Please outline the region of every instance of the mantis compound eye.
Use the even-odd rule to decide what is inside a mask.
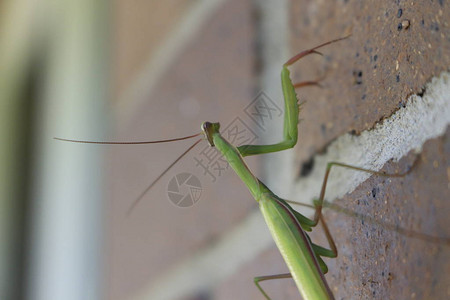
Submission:
[[[208,142],[211,147],[214,147],[213,135],[214,133],[218,133],[220,128],[220,124],[218,123],[204,122],[202,125],[202,130]]]

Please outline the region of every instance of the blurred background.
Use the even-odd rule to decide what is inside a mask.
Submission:
[[[209,174],[195,166],[193,156],[187,158],[144,198],[130,216],[125,215],[131,204],[156,176],[160,173],[189,145],[189,141],[166,146],[144,147],[115,147],[67,143],[54,140],[53,137],[98,141],[109,140],[148,140],[169,138],[198,133],[202,122],[207,120],[231,123],[250,101],[255,96],[254,59],[255,44],[252,6],[249,1],[226,6],[226,1],[177,1],[2,1],[0,6],[1,114],[2,163],[1,184],[1,299],[131,299],[149,283],[154,282],[162,271],[175,264],[206,243],[205,239],[225,230],[234,221],[243,218],[253,203],[249,197],[239,213],[232,212],[242,204],[238,201],[224,200],[220,206],[211,201],[200,212],[172,204],[167,194],[168,180],[181,172],[190,172],[200,178],[198,196],[212,201],[216,192],[212,187],[220,174]],[[205,225],[216,219],[215,214],[223,214],[223,220],[215,223],[210,233]],[[241,186],[230,195],[237,198],[246,190]],[[231,180],[231,186],[239,181],[235,178],[223,180],[219,186]],[[206,144],[195,148],[197,157]]]
[[[301,115],[300,146],[283,154],[248,158],[249,167],[280,196],[310,202],[294,190],[294,183],[305,178],[314,166],[313,157],[344,133],[360,134],[405,105],[408,95],[422,93],[424,84],[450,66],[449,3],[442,1],[418,3],[382,1],[370,4],[358,1],[180,0],[91,1],[87,0],[2,0],[0,8],[0,299],[69,299],[263,299],[253,284],[253,276],[286,273],[286,268],[260,216],[257,206],[243,184],[203,142],[198,145],[165,175],[127,215],[130,206],[159,174],[194,142],[190,140],[158,145],[111,146],[79,144],[57,141],[53,137],[97,141],[141,141],[174,138],[199,133],[202,121],[221,122],[224,134],[235,144],[277,142],[281,136],[283,111],[279,74],[283,63],[296,52],[351,33],[351,38],[323,49],[324,57],[310,57],[293,70],[295,81],[325,77],[323,89],[305,88],[301,99],[308,101]],[[377,229],[355,229],[357,221],[332,214],[329,223],[334,228],[343,257],[331,263],[328,278],[334,292],[349,298],[415,297],[419,299],[445,298],[450,271],[448,247],[409,240]],[[448,130],[445,136],[430,141],[421,160],[422,167],[404,184],[373,180],[344,203],[360,208],[360,199],[374,195],[370,183],[385,192],[377,203],[390,203],[386,209],[363,204],[362,213],[381,212],[381,217],[405,222],[419,231],[449,236],[448,214],[449,148]],[[266,284],[274,299],[298,299],[298,291],[292,281],[284,280]],[[398,257],[413,248],[418,256]],[[316,193],[320,188],[320,178],[310,189]],[[411,157],[398,168],[409,165]]]

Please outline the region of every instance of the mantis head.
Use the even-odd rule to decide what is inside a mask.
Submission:
[[[211,147],[214,147],[213,136],[214,133],[219,133],[220,125],[219,123],[204,122],[201,126],[201,128],[208,142]]]

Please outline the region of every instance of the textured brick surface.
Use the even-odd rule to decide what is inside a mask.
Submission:
[[[402,105],[409,95],[421,92],[425,83],[450,66],[450,26],[448,21],[450,17],[449,3],[445,1],[388,1],[364,2],[346,1],[293,1],[292,28],[293,49],[303,49],[305,44],[311,45],[350,33],[350,38],[323,50],[326,59],[318,57],[308,60],[297,70],[301,78],[313,78],[326,73],[323,90],[309,90],[304,96],[308,101],[303,116],[304,122],[300,124],[301,139],[307,146],[297,148],[299,162],[304,161],[339,135],[372,128],[375,123],[390,115]],[[449,263],[448,247],[430,244],[423,241],[404,237],[378,226],[362,226],[360,221],[334,213],[329,219],[340,253],[336,260],[329,260],[330,273],[327,277],[338,298],[387,299],[436,299],[448,297]],[[355,210],[404,227],[441,237],[449,237],[448,172],[450,154],[447,137],[428,142],[416,168],[406,179],[394,180],[376,178],[369,180],[348,197],[339,202]],[[408,163],[406,159],[399,164],[391,163],[387,170],[402,170]],[[409,28],[399,28],[399,23],[409,19]]]
[[[326,75],[322,89],[310,89],[299,92],[300,97],[308,101],[302,115],[303,121],[300,125],[300,140],[305,146],[296,148],[299,160],[306,160],[336,137],[348,132],[359,132],[373,127],[376,122],[390,115],[402,105],[409,95],[419,93],[426,82],[448,68],[450,64],[450,10],[448,1],[349,1],[292,1],[291,22],[292,53],[347,34],[353,35],[346,40],[322,49],[325,59],[318,56],[307,58],[295,68],[297,78],[303,80]],[[403,20],[409,20],[410,28],[398,30],[398,25]]]
[[[447,239],[447,244],[430,242],[413,233],[413,238],[402,235],[385,227],[352,217],[346,217],[341,214],[329,211],[326,216],[340,253],[337,259],[329,260],[330,273],[326,277],[338,297],[349,299],[443,299],[449,297],[448,283],[450,279],[450,222],[448,216],[450,215],[448,183],[450,141],[450,129],[444,137],[428,141],[424,146],[423,152],[417,158],[417,163],[410,174],[403,178],[390,179],[373,177],[360,186],[356,191],[336,203],[364,215],[373,217],[377,220],[417,232]],[[416,160],[416,154],[411,154],[397,163],[390,163],[383,169],[388,172],[403,172]]]

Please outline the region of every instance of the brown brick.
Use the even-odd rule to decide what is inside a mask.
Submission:
[[[359,133],[363,130],[372,128],[375,123],[389,116],[403,105],[409,95],[420,93],[425,83],[445,70],[450,63],[450,42],[447,37],[450,30],[450,11],[446,2],[441,5],[439,1],[386,1],[366,2],[350,1],[292,1],[291,24],[292,52],[300,51],[338,37],[353,34],[349,39],[323,48],[324,58],[318,56],[306,58],[294,68],[298,80],[312,79],[326,75],[322,89],[310,88],[299,91],[300,98],[307,101],[301,117],[299,141],[308,146],[296,148],[299,158],[304,161],[326,146],[330,141],[347,132]],[[410,20],[410,28],[403,30],[397,30],[398,24],[404,19]],[[401,18],[397,17],[399,9],[402,9]]]

